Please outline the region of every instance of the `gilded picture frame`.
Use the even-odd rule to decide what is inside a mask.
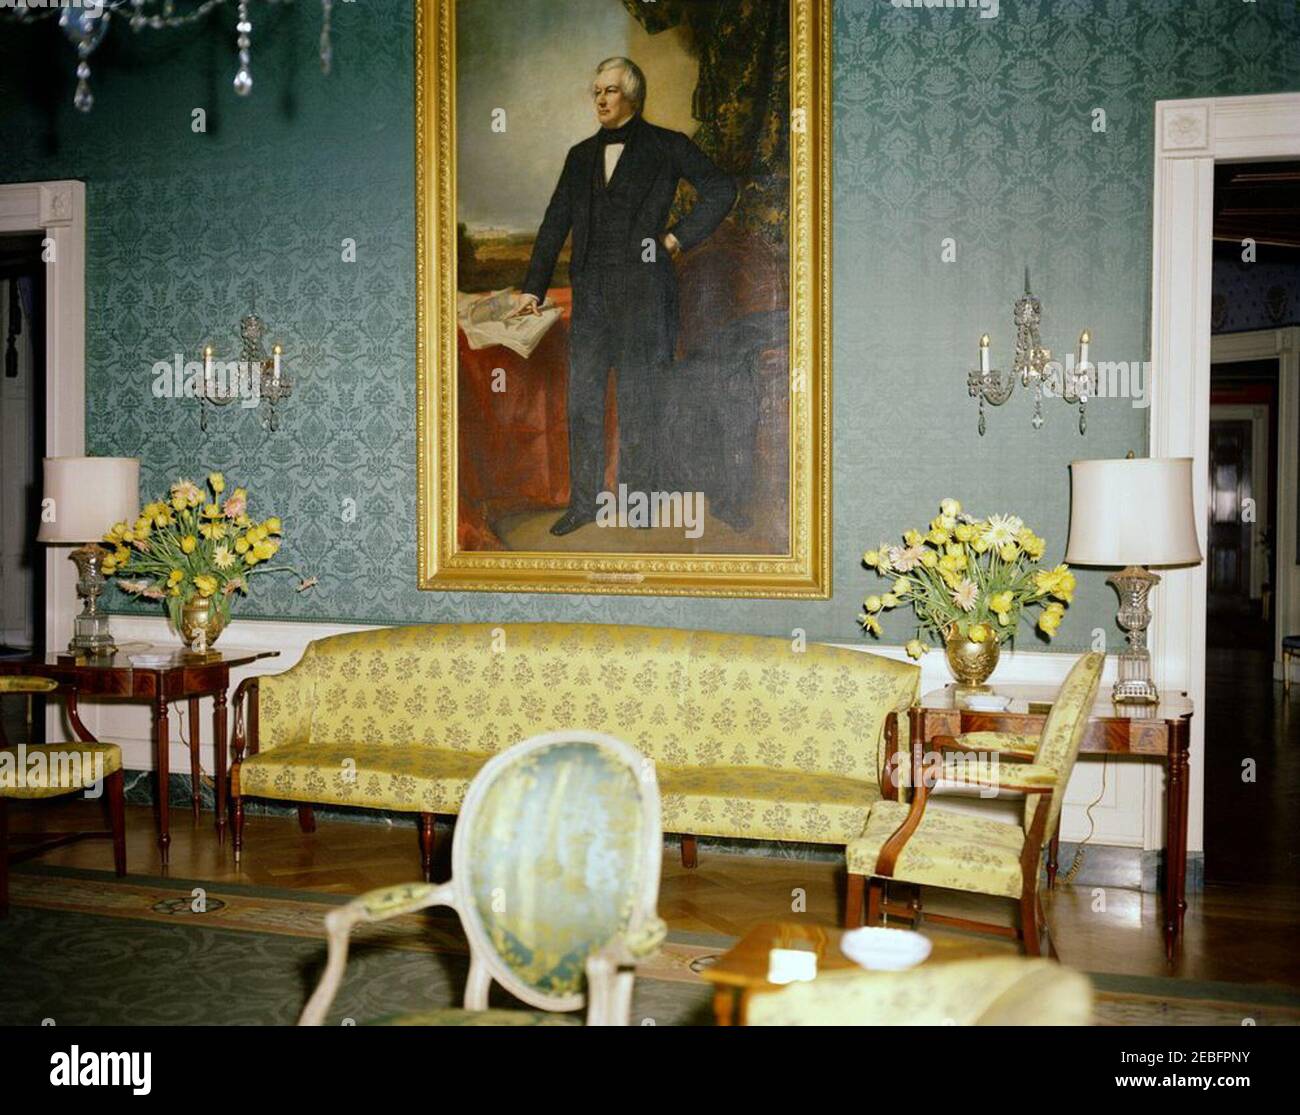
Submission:
[[[459,470],[463,459],[458,330],[458,230],[457,39],[458,0],[418,0],[416,73],[418,585],[428,590],[667,595],[714,597],[829,598],[831,590],[831,0],[787,0],[789,33],[788,225],[788,346],[788,480],[782,526],[786,538],[781,552],[645,552],[622,550],[483,549],[464,545]],[[573,5],[601,0],[564,0]]]

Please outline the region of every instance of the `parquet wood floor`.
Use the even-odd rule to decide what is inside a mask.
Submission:
[[[1219,886],[1191,896],[1181,956],[1170,969],[1163,959],[1159,896],[1114,888],[1064,888],[1046,896],[1045,906],[1062,961],[1084,970],[1242,982],[1265,982],[1300,987],[1300,889],[1280,886]],[[209,812],[196,823],[187,810],[173,808],[170,877],[347,894],[419,877],[415,825],[386,825],[320,820],[315,834],[301,834],[294,818],[249,817],[243,863],[236,869],[229,843],[218,845]],[[780,917],[837,925],[843,892],[843,867],[830,863],[713,853],[702,844],[699,868],[687,872],[674,854],[665,854],[659,911],[673,930],[738,936],[756,922]],[[13,828],[98,826],[96,807],[83,802],[13,809]],[[128,807],[128,867],[133,874],[160,875],[151,810]],[[935,911],[972,913],[985,920],[1013,917],[1013,905],[974,897],[926,894],[924,903]],[[112,866],[108,842],[87,841],[51,851],[38,862],[102,869]],[[441,847],[443,872],[448,871],[445,839]]]

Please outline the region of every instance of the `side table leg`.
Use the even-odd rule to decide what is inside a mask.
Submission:
[[[159,829],[158,842],[162,866],[167,867],[171,839],[169,828],[169,791],[170,787],[168,703],[164,695],[160,694],[155,701],[153,712],[156,755],[156,768],[158,788],[158,823]]]
[[[190,741],[189,739],[190,756],[192,811],[195,821],[200,818],[200,784],[201,776],[200,753],[201,740],[200,703],[198,697],[190,697],[188,704]]]
[[[731,988],[726,986],[720,986],[715,990],[714,1003],[715,1022],[719,1026],[732,1026],[734,1021],[734,1012],[736,992]]]
[[[227,757],[227,690],[223,688],[214,693],[214,740],[215,768],[214,772],[215,794],[216,827],[219,843],[223,845],[227,821],[227,784],[228,780]]]
[[[1054,890],[1059,866],[1058,860],[1059,854],[1059,821],[1057,827],[1053,834],[1049,843],[1047,863],[1047,885],[1049,890]]]
[[[1167,960],[1172,963],[1178,938],[1182,930],[1186,906],[1185,895],[1189,783],[1188,772],[1189,723],[1185,718],[1171,727],[1166,793],[1166,815],[1167,821],[1165,863],[1165,940]]]

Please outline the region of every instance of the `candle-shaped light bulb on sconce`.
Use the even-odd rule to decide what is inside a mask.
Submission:
[[[1082,367],[1088,363],[1089,347],[1091,339],[1089,331],[1085,329],[1081,334],[1079,340],[1080,349],[1079,364]]]
[[[280,364],[283,351],[282,347],[279,343],[275,343],[272,347],[273,361],[273,381],[278,387],[280,380]]]
[[[983,334],[980,339],[979,345],[980,353],[980,368],[981,374],[988,375],[990,368],[990,338],[988,334]]]

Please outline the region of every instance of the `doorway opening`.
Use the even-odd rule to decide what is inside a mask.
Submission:
[[[45,554],[35,541],[41,514],[41,463],[45,453],[46,374],[45,365],[45,271],[40,234],[0,234],[0,657],[27,657],[45,646]]]
[[[1300,327],[1300,161],[1216,164],[1215,169],[1211,318],[1206,565],[1206,717],[1205,784],[1216,789],[1205,797],[1205,874],[1208,883],[1294,886],[1297,877],[1296,814],[1300,795],[1300,688],[1288,695],[1275,672],[1278,650],[1290,620],[1281,610],[1294,595],[1292,575],[1298,528],[1295,445],[1300,439],[1300,385],[1281,355]]]

